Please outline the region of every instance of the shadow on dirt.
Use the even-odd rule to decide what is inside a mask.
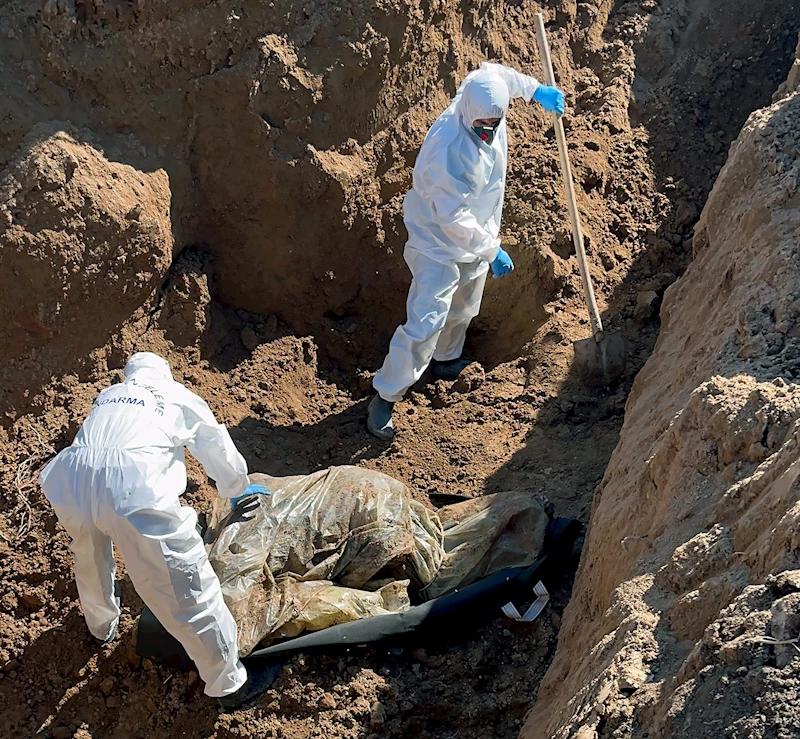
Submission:
[[[759,8],[749,3],[733,4],[712,0],[684,12],[672,9],[651,17],[642,45],[637,50],[634,92],[629,112],[632,127],[645,129],[657,188],[670,202],[665,220],[626,246],[637,255],[626,276],[609,297],[602,317],[607,332],[621,333],[627,346],[627,368],[623,378],[610,388],[587,387],[573,365],[558,395],[545,401],[524,447],[486,482],[487,493],[518,483],[520,472],[543,484],[549,476],[571,476],[573,460],[569,454],[554,455],[549,440],[559,436],[578,453],[582,444],[602,444],[607,464],[621,429],[624,404],[636,374],[649,357],[658,335],[660,306],[664,291],[686,268],[691,259],[693,229],[730,146],[751,112],[770,104],[772,92],[786,79],[796,41],[798,2],[789,3],[767,19]],[[638,5],[619,3],[603,34],[610,39],[621,33],[640,11]],[[605,464],[594,480],[583,480],[574,494],[590,504],[594,487],[601,479]],[[548,328],[544,327],[530,363],[546,360]],[[569,342],[556,338],[549,350],[564,351]],[[590,261],[597,263],[599,255],[589,253]],[[585,337],[592,335],[587,324]]]
[[[364,399],[341,412],[324,417],[319,423],[309,425],[296,423],[288,426],[278,426],[266,420],[250,416],[231,429],[231,435],[253,472],[263,472],[276,476],[306,474],[335,465],[355,465],[362,461],[376,458],[386,451],[387,444],[371,436],[366,429],[364,422],[368,400]],[[310,436],[314,441],[313,445],[309,443]]]

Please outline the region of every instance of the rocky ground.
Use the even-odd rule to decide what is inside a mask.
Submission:
[[[766,260],[758,249],[790,237],[772,214],[797,204],[741,189],[740,180],[762,171],[740,151],[764,152],[760,131],[773,143],[778,170],[756,175],[765,191],[797,170],[790,108],[770,109],[755,121],[695,232],[696,223],[731,143],[752,111],[767,105],[792,64],[797,3],[698,2],[489,3],[421,2],[256,2],[11,1],[0,8],[0,268],[2,297],[0,570],[0,734],[17,737],[216,737],[517,736],[553,656],[577,561],[567,562],[546,615],[528,627],[497,619],[462,643],[429,645],[401,655],[379,652],[296,659],[254,709],[221,716],[193,673],[177,673],[139,661],[132,651],[134,620],[142,604],[124,577],[122,639],[99,652],[87,638],[70,573],[68,542],[35,483],[37,469],[72,438],[93,399],[135,349],[168,355],[178,378],[206,397],[255,470],[284,475],[347,462],[368,465],[406,481],[423,501],[431,491],[477,495],[511,488],[545,493],[560,514],[594,522],[556,659],[526,729],[544,736],[705,736],[698,727],[737,725],[756,708],[734,697],[699,724],[700,674],[758,693],[765,727],[789,705],[786,672],[793,645],[758,644],[758,677],[746,677],[733,657],[719,670],[709,655],[729,655],[731,635],[791,634],[789,555],[762,552],[760,527],[737,539],[741,514],[697,512],[686,502],[700,490],[681,465],[712,478],[714,505],[734,488],[754,491],[767,470],[779,481],[791,456],[794,387],[791,286],[797,268],[788,256]],[[628,345],[627,373],[614,388],[590,389],[573,372],[571,342],[589,335],[569,236],[552,130],[538,108],[515,102],[510,115],[511,165],[503,235],[518,267],[511,278],[491,282],[468,348],[486,367],[467,384],[422,382],[398,408],[398,437],[390,446],[375,441],[362,427],[370,381],[401,312],[407,286],[400,207],[418,145],[464,73],[487,55],[539,75],[532,20],[539,9],[548,17],[556,71],[571,108],[566,122],[593,271],[606,321]],[[762,487],[747,495],[770,509],[759,526],[777,525],[791,494]],[[194,464],[188,500],[205,511],[210,489]],[[702,547],[725,554],[718,569],[697,571],[688,563]],[[656,344],[662,298],[667,329],[635,387],[618,448],[630,386]],[[711,475],[712,446],[730,448],[724,467]],[[657,475],[641,468],[655,443],[661,448]],[[733,243],[751,251],[718,265]],[[630,652],[620,651],[626,627],[636,629]],[[695,255],[694,271],[667,291]],[[721,616],[708,602],[732,604]],[[737,294],[723,313],[725,290]]]

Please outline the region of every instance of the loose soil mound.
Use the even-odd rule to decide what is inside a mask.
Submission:
[[[800,625],[800,462],[800,388],[793,382],[800,374],[800,272],[798,268],[800,93],[794,92],[776,104],[752,115],[734,145],[701,217],[694,240],[696,256],[685,275],[666,293],[658,344],[630,391],[623,433],[595,498],[590,531],[556,656],[523,737],[706,737],[720,731],[731,737],[790,737],[800,733],[799,629]]]
[[[429,492],[485,493],[522,488],[551,497],[560,513],[587,519],[592,496],[618,438],[627,392],[656,340],[660,301],[690,259],[693,226],[732,141],[751,111],[764,105],[789,71],[798,4],[671,0],[520,3],[390,0],[383,2],[196,0],[118,2],[114,0],[11,0],[0,7],[0,164],[6,177],[28,161],[36,177],[23,190],[37,208],[22,225],[37,250],[15,278],[43,292],[6,287],[0,303],[9,354],[0,368],[3,429],[0,433],[0,735],[14,737],[213,737],[516,736],[554,651],[569,579],[554,594],[552,614],[527,627],[497,620],[465,644],[429,646],[427,652],[300,659],[288,665],[275,689],[250,710],[220,717],[194,674],[182,675],[140,663],[131,651],[133,620],[141,605],[124,573],[122,640],[99,652],[87,640],[71,576],[68,543],[34,481],[38,467],[72,438],[100,388],[115,376],[132,350],[151,349],[169,357],[178,378],[202,394],[232,431],[253,469],[276,474],[305,473],[333,464],[364,464],[404,480],[424,503]],[[422,137],[465,73],[488,56],[539,75],[532,21],[538,9],[548,16],[556,70],[569,102],[568,137],[598,293],[610,329],[625,334],[630,367],[618,387],[588,390],[571,375],[571,340],[589,335],[567,224],[552,128],[537,106],[514,103],[510,116],[511,164],[503,235],[518,266],[512,277],[490,283],[470,349],[488,369],[457,385],[422,382],[398,408],[398,439],[386,448],[362,428],[371,371],[377,368],[402,310],[409,278],[401,256],[405,236],[399,208]],[[201,511],[207,508],[209,488],[195,465],[187,499]],[[137,245],[119,265],[112,247],[133,238]],[[23,253],[4,244],[0,264]],[[114,268],[116,293],[99,276]],[[67,182],[70,155],[81,163]],[[65,124],[36,139],[54,119]]]

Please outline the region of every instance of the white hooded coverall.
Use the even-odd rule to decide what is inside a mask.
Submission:
[[[165,628],[180,641],[196,665],[207,695],[217,697],[236,692],[248,676],[238,656],[236,623],[223,600],[219,582],[207,558],[205,547],[196,529],[197,514],[178,500],[187,484],[183,447],[187,447],[217,484],[221,496],[239,497],[248,485],[247,465],[224,426],[217,423],[206,402],[173,379],[167,361],[153,353],[135,353],[124,368],[125,380],[102,391],[71,446],[63,450],[43,469],[40,479],[44,493],[72,540],[76,582],[87,625],[94,636],[104,641],[115,632],[121,610],[114,594],[115,570],[112,542],[116,545],[137,592]]]
[[[404,220],[409,236],[403,255],[413,275],[407,302],[407,321],[394,332],[385,362],[373,380],[374,389],[385,400],[396,403],[418,381],[432,360],[445,361],[460,358],[470,320],[478,314],[489,264],[497,257],[501,243],[499,238],[507,165],[507,139],[505,115],[510,97],[531,100],[539,84],[535,79],[502,65],[487,62],[466,77],[452,102],[430,128],[414,165],[412,187],[404,199]],[[471,130],[475,119],[502,118],[491,146],[483,142]]]

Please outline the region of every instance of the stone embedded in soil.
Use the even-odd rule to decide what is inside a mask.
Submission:
[[[658,301],[658,295],[656,291],[650,290],[638,292],[635,306],[634,315],[638,320],[645,320],[652,317],[656,309]]]
[[[361,392],[368,393],[373,391],[372,383],[375,373],[366,371],[361,371],[357,373],[358,385]]]
[[[636,691],[646,682],[647,676],[644,670],[634,667],[628,667],[620,677],[618,682],[618,686],[621,691],[630,692]]]
[[[107,676],[100,684],[100,690],[107,696],[111,695],[114,690],[115,686],[115,682],[113,678]]]
[[[448,384],[445,380],[438,380],[431,386],[429,386],[429,395],[432,409],[441,409],[453,404],[455,401],[449,397]]]
[[[24,593],[21,597],[22,604],[32,611],[39,611],[45,604],[45,600],[35,593]]]
[[[377,701],[370,707],[370,728],[374,730],[382,728],[385,724],[387,719],[387,712],[385,707],[381,702]]]
[[[462,371],[451,387],[451,392],[459,394],[467,394],[481,387],[485,381],[485,372],[482,366],[478,362],[473,362]]]
[[[329,693],[325,693],[320,699],[318,704],[320,710],[324,711],[336,709],[337,705],[337,701],[333,695]]]
[[[251,327],[248,326],[242,329],[240,338],[245,348],[249,351],[255,350],[259,344],[259,339],[255,332]]]

